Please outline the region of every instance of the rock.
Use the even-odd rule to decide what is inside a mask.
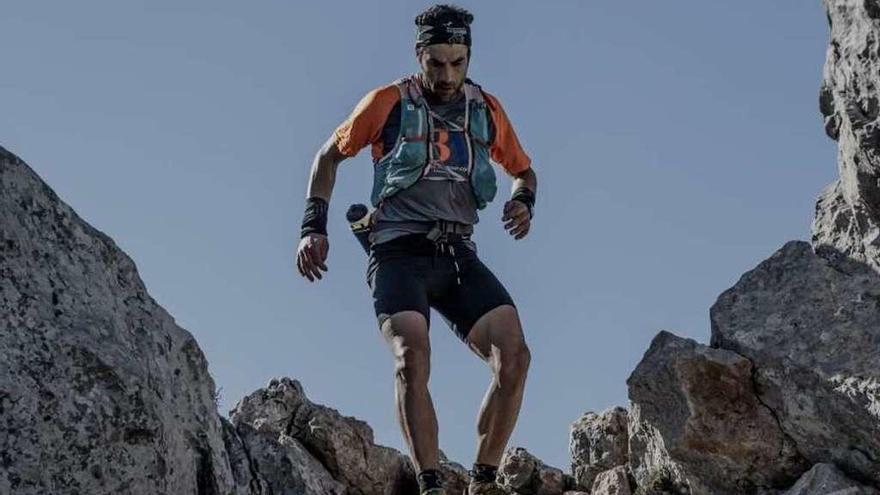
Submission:
[[[175,324],[174,319],[149,296],[132,260],[110,239],[78,216],[19,158],[0,146],[0,493],[30,494],[63,493],[190,494],[227,494],[236,487],[224,446],[221,422],[216,410],[214,382],[208,372],[207,363],[192,335]]]
[[[684,475],[679,467],[671,458],[666,449],[661,432],[648,421],[643,421],[641,407],[635,403],[631,403],[629,414],[629,460],[627,464],[632,472],[637,488],[637,495],[683,494],[691,495],[690,489]]]
[[[224,442],[235,482],[235,495],[246,495],[267,493],[270,489],[269,485],[258,472],[257,467],[252,461],[252,456],[238,431],[229,421],[221,417]]]
[[[828,259],[816,255],[806,242],[790,242],[739,280],[735,286],[722,294],[710,311],[712,326],[711,346],[734,351],[748,358],[755,365],[755,381],[761,402],[771,409],[786,435],[792,439],[798,452],[812,463],[833,462],[857,480],[880,483],[880,336],[880,275],[867,265],[839,256]]]
[[[449,495],[462,494],[467,488],[470,478],[467,469],[459,463],[449,460],[443,451],[440,449],[440,469],[443,474],[444,482],[444,487]]]
[[[557,495],[569,488],[569,484],[562,470],[545,464],[522,447],[513,447],[506,450],[498,470],[497,477],[498,483],[506,489],[521,495]]]
[[[410,459],[394,449],[375,444],[372,429],[364,422],[352,417],[343,416],[335,409],[312,403],[306,396],[302,386],[298,381],[285,377],[271,380],[267,387],[259,389],[238,402],[230,414],[231,423],[239,430],[245,426],[278,442],[288,437],[288,443],[292,445],[294,440],[323,465],[334,479],[340,482],[348,493],[358,495],[376,495],[394,493],[409,493],[417,488],[414,471]],[[266,469],[265,464],[258,464],[261,472]],[[279,470],[283,468],[276,466],[272,470]],[[283,457],[279,457],[277,462],[282,462]],[[243,437],[246,444],[249,437]]]
[[[831,246],[847,256],[867,263],[875,269],[880,269],[880,51],[877,47],[880,39],[880,25],[877,21],[878,0],[824,0],[831,28],[831,39],[827,53],[820,99],[820,108],[825,118],[826,133],[839,142],[838,167],[841,177],[822,192],[817,203],[812,229],[813,246]]]
[[[859,484],[850,479],[841,471],[832,464],[822,463],[816,465],[801,477],[799,481],[783,495],[878,495],[878,490]]]
[[[298,495],[344,495],[345,486],[334,480],[326,468],[295,439],[282,433],[277,436],[267,432],[258,432],[246,424],[241,424],[236,428],[227,422],[227,446],[240,493],[247,494],[251,493],[260,494],[264,493]]]
[[[626,408],[615,407],[598,414],[591,412],[587,412],[571,425],[569,449],[572,461],[572,472],[579,486],[585,489],[592,487],[595,478],[599,473],[627,463],[628,450],[628,420]]]
[[[781,430],[773,412],[761,402],[755,392],[750,361],[734,352],[711,348],[663,331],[656,336],[642,359],[627,381],[632,406],[630,411],[630,466],[638,487],[667,484],[679,491],[689,489],[691,493],[734,494],[746,493],[760,486],[788,486],[808,467],[792,448],[792,444]]]
[[[590,491],[591,495],[630,495],[631,493],[626,468],[623,466],[618,466],[614,468],[600,473],[596,477]]]

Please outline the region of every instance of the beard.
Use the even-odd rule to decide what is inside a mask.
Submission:
[[[420,78],[423,88],[426,89],[429,94],[439,99],[448,99],[453,97],[460,92],[464,84],[464,80],[456,83],[448,83],[431,81],[421,73]]]

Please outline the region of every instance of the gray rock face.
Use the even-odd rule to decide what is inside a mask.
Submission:
[[[790,242],[753,270],[745,274],[735,286],[722,294],[711,310],[712,346],[732,350],[750,359],[755,365],[755,379],[761,402],[773,410],[783,430],[796,444],[797,451],[812,463],[833,462],[858,479],[880,483],[880,333],[880,275],[866,265],[841,257],[828,260],[815,254],[808,243]]]
[[[875,495],[879,493],[876,489],[864,486],[850,479],[832,464],[822,463],[816,465],[801,477],[799,481],[790,489],[783,495]]]
[[[671,485],[694,494],[737,494],[754,492],[758,487],[788,487],[806,468],[779,426],[772,411],[757,398],[752,379],[752,364],[748,359],[729,351],[710,348],[666,332],[659,332],[644,357],[627,381],[632,405],[630,426],[630,467],[639,486],[655,485],[659,476]]]
[[[203,355],[191,334],[177,326],[171,316],[149,296],[132,262],[110,239],[77,216],[25,163],[0,146],[0,493],[31,494],[61,493],[116,494],[190,493],[195,494],[227,494],[234,486],[214,400],[215,388]]]
[[[267,448],[255,444],[253,440],[266,441],[266,445],[285,444],[285,455],[265,455],[255,463],[260,474],[270,471],[283,474],[290,470],[286,456],[306,462],[311,456],[325,467],[330,476],[341,483],[345,493],[361,495],[405,494],[417,492],[414,470],[409,459],[394,449],[375,444],[372,430],[366,423],[355,418],[342,416],[335,409],[312,403],[306,396],[300,382],[288,378],[272,379],[267,387],[259,389],[238,402],[230,414],[231,422],[239,432],[251,432],[241,437],[250,452]],[[327,477],[313,476],[326,491],[313,493],[337,493],[335,485],[320,481]],[[313,469],[306,469],[303,474],[312,473]],[[455,477],[453,472],[448,477]]]
[[[247,433],[241,434],[226,419],[221,417],[221,421],[223,428],[223,438],[235,482],[235,495],[247,495],[268,493],[270,488],[257,470],[257,464],[252,461],[252,456],[242,438]]]
[[[618,466],[614,468],[598,474],[595,479],[591,491],[591,495],[631,495],[631,492],[626,469],[624,466]]]
[[[502,458],[497,475],[498,483],[506,489],[520,495],[558,495],[569,489],[574,488],[574,479],[564,474],[562,470],[545,464],[522,447],[511,447],[506,450]]]
[[[569,449],[572,461],[571,469],[578,485],[584,489],[591,487],[596,476],[600,473],[626,463],[628,456],[628,417],[626,409],[619,407],[615,407],[598,414],[591,412],[586,413],[571,425]]]
[[[820,107],[825,119],[826,133],[840,144],[838,159],[840,178],[822,192],[817,203],[813,228],[812,242],[816,246],[826,245],[834,247],[846,255],[867,263],[876,269],[880,268],[880,49],[880,23],[878,19],[878,0],[823,0],[828,12],[831,28],[831,41],[828,49],[820,98]]]
[[[224,420],[227,447],[238,487],[238,494],[261,494],[265,493],[295,495],[343,495],[346,487],[334,480],[325,467],[306,450],[298,440],[284,434],[276,435],[265,432],[258,432],[246,424],[240,424],[237,428]]]

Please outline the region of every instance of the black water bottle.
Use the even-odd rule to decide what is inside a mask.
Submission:
[[[367,253],[370,251],[370,246],[369,235],[371,231],[371,211],[365,204],[352,204],[348,209],[346,213],[346,218],[354,235]]]

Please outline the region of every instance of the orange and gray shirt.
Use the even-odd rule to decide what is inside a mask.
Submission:
[[[422,178],[409,187],[385,199],[377,209],[373,234],[373,243],[382,243],[407,233],[426,233],[431,227],[430,223],[438,219],[472,225],[478,222],[477,207],[467,175],[469,161],[465,124],[466,101],[463,94],[458,100],[441,104],[430,104],[429,116],[433,121],[434,134],[431,138],[435,160],[429,163]],[[353,156],[370,144],[374,163],[393,149],[398,137],[400,122],[400,94],[396,85],[390,84],[375,89],[362,98],[349,117],[335,131],[334,136],[339,151],[346,156]],[[490,157],[512,177],[530,168],[530,159],[521,146],[510,122],[497,98],[483,91],[489,112]]]

